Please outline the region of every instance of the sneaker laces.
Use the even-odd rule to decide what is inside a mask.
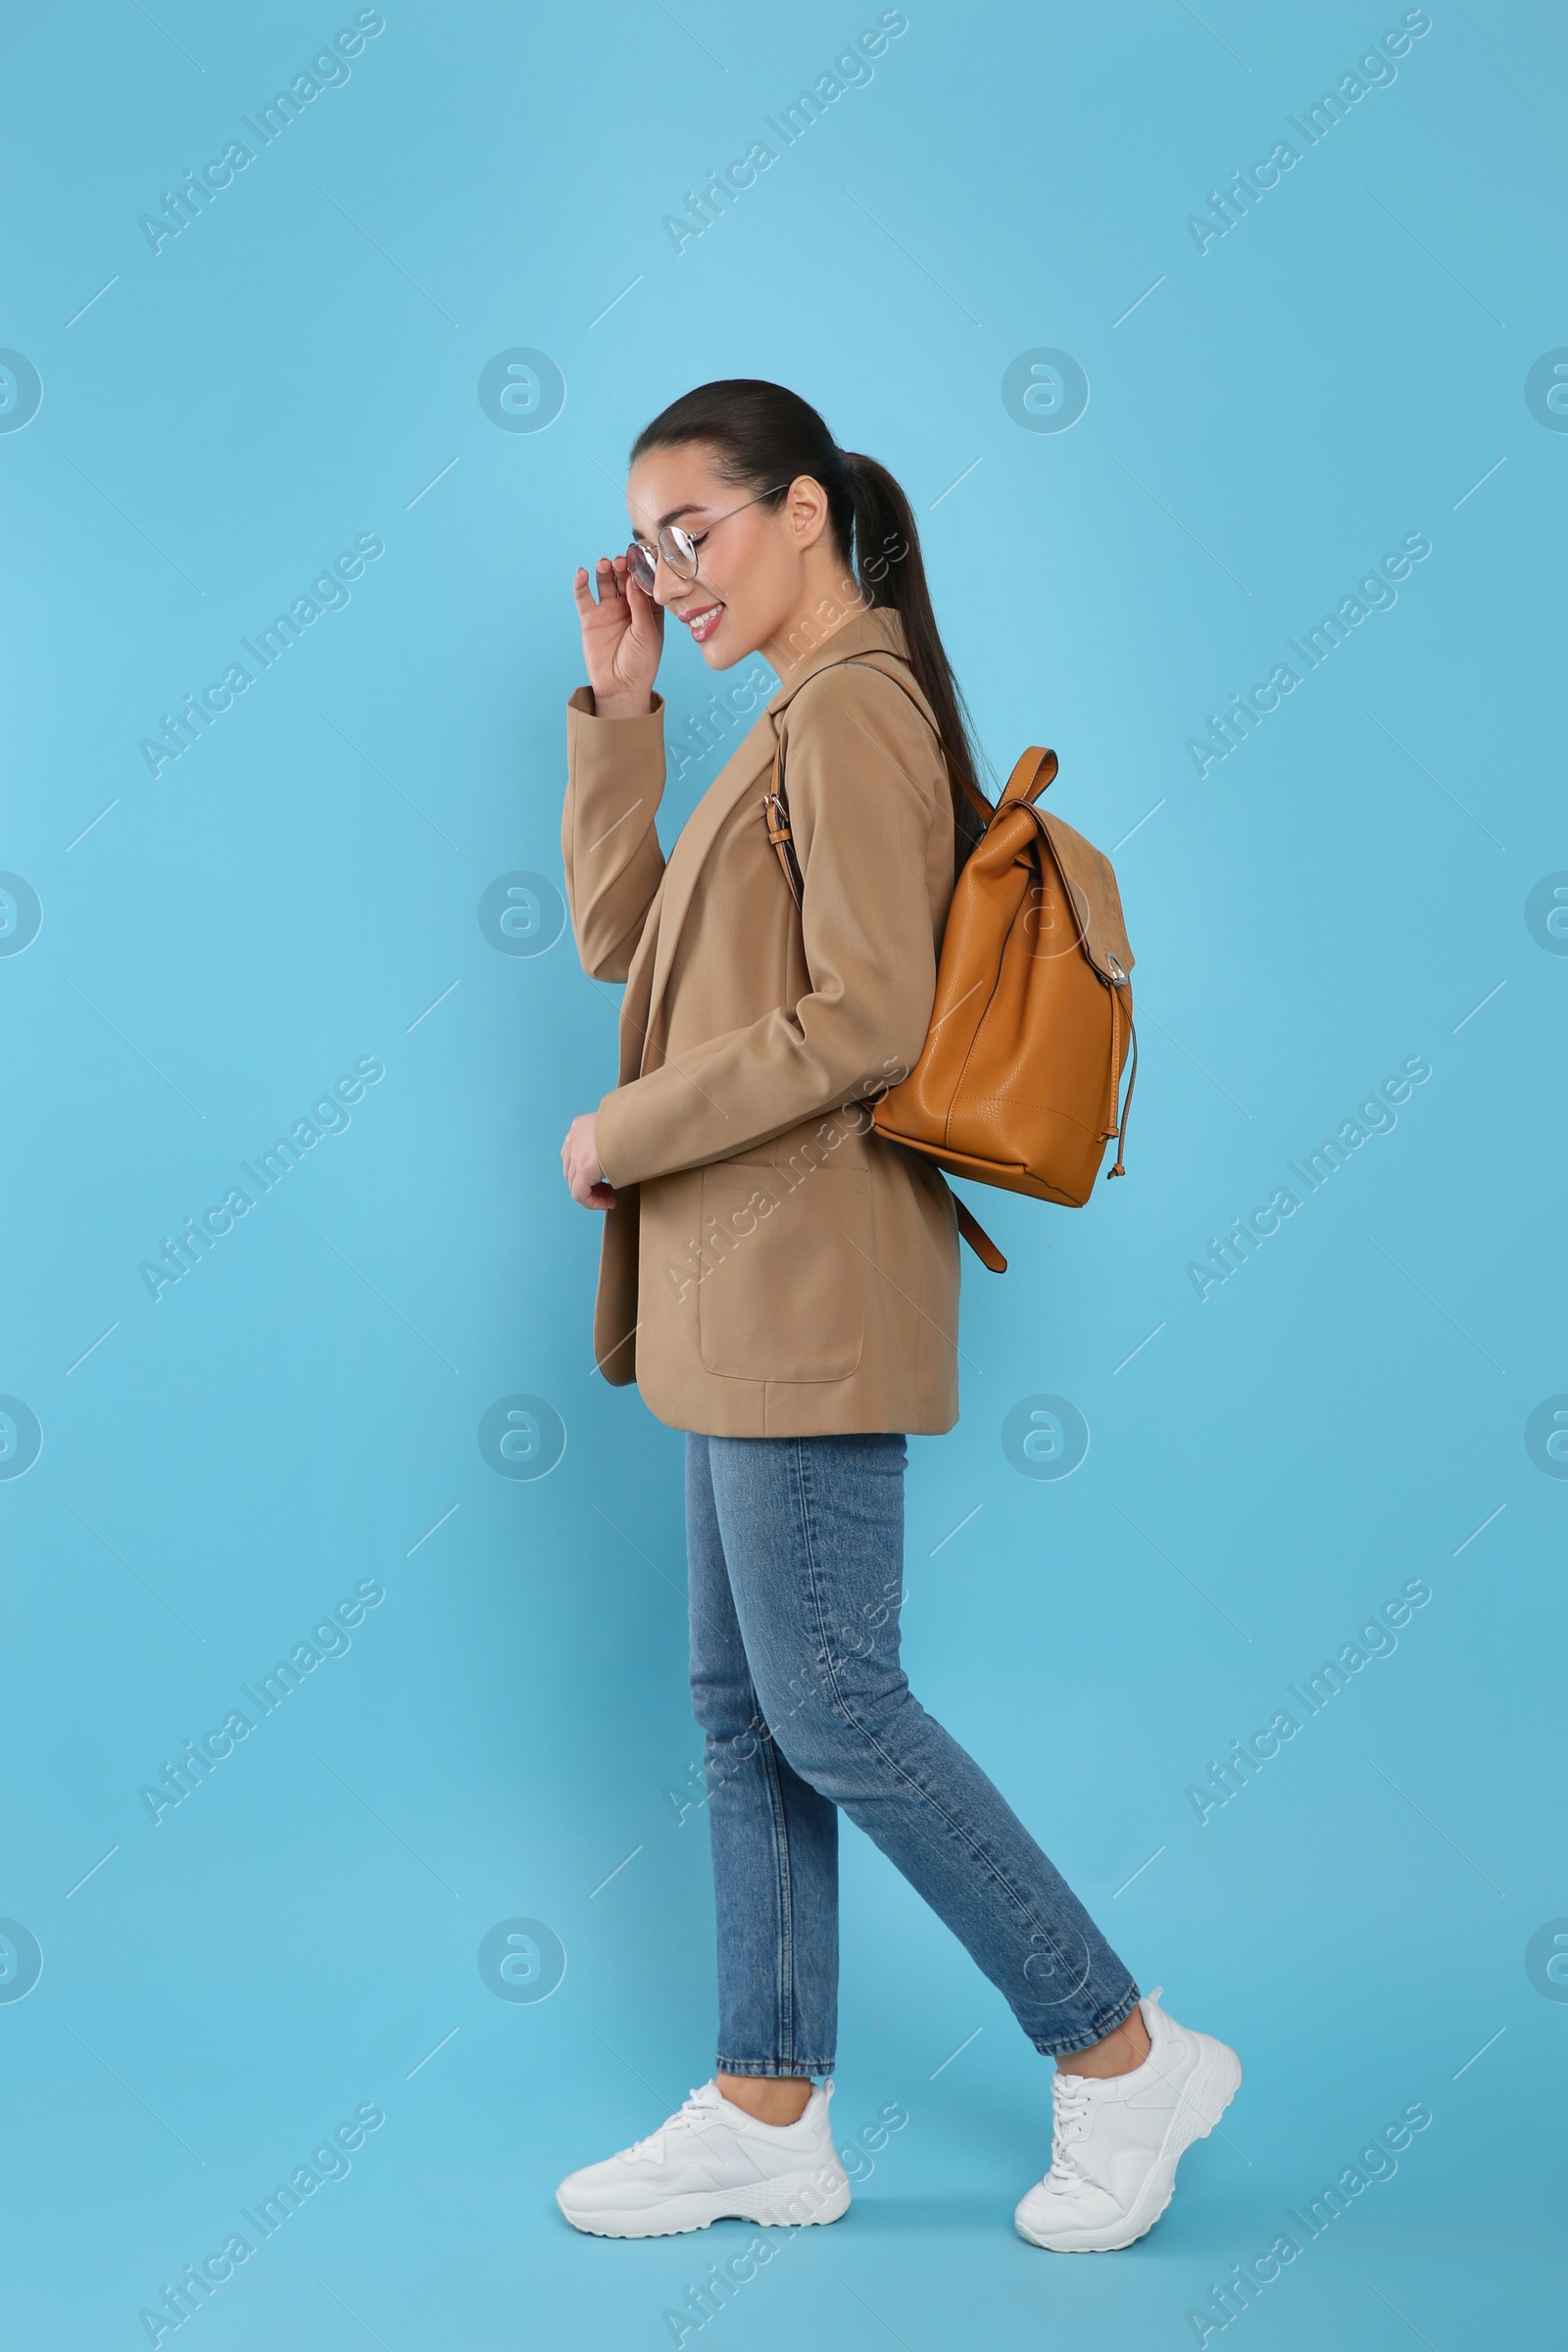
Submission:
[[[1053,2081],[1054,2127],[1052,2164],[1042,2185],[1059,2190],[1077,2186],[1090,2179],[1072,2153],[1068,2143],[1079,2136],[1078,2129],[1090,2112],[1099,2079],[1056,2071]],[[1148,1997],[1152,2006],[1157,2004],[1164,1986],[1156,1985]],[[1168,2079],[1156,2068],[1156,2078],[1163,2083]],[[1147,2067],[1151,2058],[1141,2062]]]
[[[1054,2128],[1052,2163],[1043,2185],[1075,2186],[1087,2179],[1070,2150],[1069,2142],[1078,2136],[1077,2127],[1087,2118],[1093,2101],[1095,2086],[1094,2078],[1056,2072],[1053,2083]]]
[[[656,2132],[633,2143],[624,2153],[629,2157],[660,2156],[662,2136],[669,2132],[703,2132],[713,2119],[713,2110],[720,2104],[720,2095],[712,2082],[691,2088],[681,2106]]]

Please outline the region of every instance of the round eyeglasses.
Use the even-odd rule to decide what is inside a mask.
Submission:
[[[726,512],[694,535],[678,525],[662,525],[655,546],[634,537],[625,550],[629,572],[646,595],[654,596],[657,564],[661,559],[679,581],[689,582],[697,577],[700,551],[709,535],[724,520],[789,486],[782,483]]]

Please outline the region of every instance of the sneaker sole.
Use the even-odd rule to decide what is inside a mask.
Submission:
[[[852,2203],[849,2180],[842,2173],[825,2184],[822,2173],[798,2173],[736,2189],[682,2193],[660,2204],[640,2209],[590,2211],[575,2210],[557,2192],[558,2207],[568,2222],[581,2232],[612,2237],[649,2237],[696,2231],[723,2219],[738,2218],[765,2227],[794,2227],[832,2223],[842,2217]]]
[[[1157,2159],[1138,2199],[1121,2222],[1097,2230],[1085,2229],[1058,2236],[1040,2235],[1015,2217],[1015,2229],[1027,2241],[1046,2250],[1065,2252],[1118,2251],[1146,2234],[1163,2215],[1172,2198],[1178,2162],[1189,2146],[1211,2132],[1229,2106],[1244,2076],[1235,2050],[1209,2036],[1193,2036],[1206,2045],[1202,2060],[1179,2101]]]

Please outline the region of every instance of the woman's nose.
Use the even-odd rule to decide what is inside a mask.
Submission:
[[[654,598],[661,606],[667,607],[689,588],[691,583],[671,568],[661,550],[656,557]]]

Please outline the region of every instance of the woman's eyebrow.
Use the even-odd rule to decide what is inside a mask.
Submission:
[[[662,528],[684,515],[710,513],[711,509],[699,502],[688,502],[667,512],[660,517],[656,528]]]

